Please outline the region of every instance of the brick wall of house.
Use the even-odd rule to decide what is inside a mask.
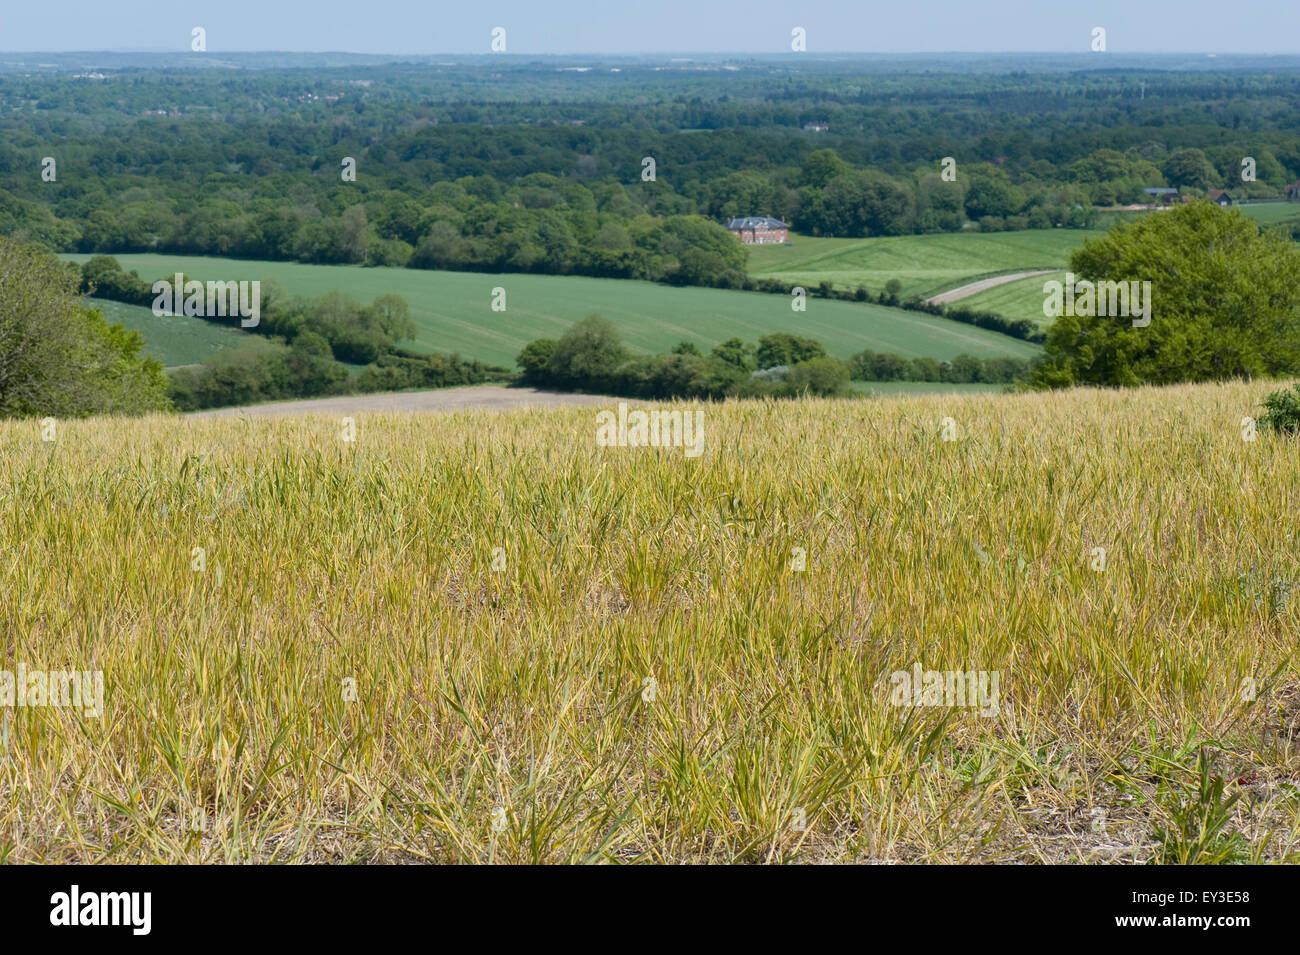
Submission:
[[[734,234],[745,244],[781,244],[787,241],[788,229],[760,229],[758,230],[735,230]]]

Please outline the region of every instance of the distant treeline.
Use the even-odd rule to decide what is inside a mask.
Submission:
[[[234,75],[132,70],[88,82],[58,76],[0,74],[0,230],[63,252],[141,251],[311,262],[620,277],[741,288],[746,252],[722,226],[729,216],[772,215],[804,234],[847,237],[1092,225],[1096,206],[1144,200],[1144,187],[1172,186],[1194,193],[1225,187],[1237,198],[1276,195],[1300,176],[1300,146],[1289,119],[1300,106],[1300,78],[1269,73],[1177,75],[1113,72],[919,76],[847,64],[699,72],[643,69],[561,76],[546,66],[417,68],[401,65],[311,71],[246,69]],[[57,178],[42,178],[44,158],[57,160]],[[1255,180],[1243,182],[1241,162],[1252,158]],[[356,180],[344,180],[345,160],[355,160]]]
[[[251,341],[239,347],[220,351],[199,366],[177,368],[168,373],[170,399],[178,411],[185,411],[290,399],[411,389],[429,389],[473,384],[510,378],[510,372],[474,360],[466,361],[455,355],[384,355],[353,377],[346,366],[331,358],[328,343],[319,335],[306,330],[287,345],[279,341]]]

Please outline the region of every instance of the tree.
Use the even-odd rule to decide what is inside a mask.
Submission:
[[[137,414],[171,409],[161,363],[142,355],[143,340],[138,334],[104,321],[99,312],[82,307],[78,294],[80,271],[63,265],[40,249],[0,237],[0,417],[31,416],[73,417],[101,413]]]
[[[843,362],[823,355],[794,365],[786,376],[784,383],[794,395],[807,394],[822,396],[831,396],[842,394],[846,389],[850,376],[848,367]]]
[[[932,173],[923,177],[918,184],[917,193],[918,215],[918,229],[922,232],[956,231],[961,228],[964,218],[964,185],[959,182],[946,182],[937,174]]]
[[[832,148],[813,151],[805,160],[802,169],[802,178],[803,184],[819,189],[823,188],[832,180],[849,172],[850,168]]]
[[[1060,315],[1048,331],[1043,359],[1030,376],[1031,385],[1042,388],[1084,384],[1115,386],[1220,380],[1261,375],[1286,375],[1300,373],[1300,255],[1290,242],[1271,232],[1263,234],[1250,219],[1205,201],[1118,225],[1106,236],[1087,242],[1071,256],[1071,268],[1081,280],[1150,283],[1150,324],[1134,326],[1132,316]]]
[[[896,235],[908,231],[914,207],[910,191],[888,176],[873,169],[839,176],[829,182],[823,191],[811,194],[800,215],[800,226],[824,235],[849,236]]]
[[[1186,148],[1175,151],[1165,163],[1165,176],[1173,186],[1190,186],[1201,189],[1217,188],[1221,182],[1221,176],[1202,150],[1194,148]]]
[[[756,363],[741,338],[734,337],[720,343],[711,350],[712,356],[737,368],[744,371],[754,371]]]
[[[403,297],[393,293],[387,293],[376,298],[363,313],[366,319],[373,322],[392,341],[413,340],[416,334],[415,324],[410,318],[409,305]]]
[[[1019,212],[1025,206],[1026,198],[1022,190],[1008,182],[999,179],[982,177],[973,177],[965,198],[965,211],[971,219],[980,219],[988,216],[1005,217]]]
[[[557,343],[554,339],[544,338],[535,340],[527,344],[516,358],[516,363],[523,371],[523,383],[534,386],[542,386],[548,384],[550,380],[549,364]]]
[[[617,369],[628,357],[612,322],[598,315],[591,315],[570,327],[556,343],[547,366],[552,379],[560,386],[578,389],[599,390],[609,387],[614,380]]]
[[[756,355],[758,367],[762,369],[795,364],[827,356],[824,347],[818,341],[785,333],[773,333],[760,338]]]

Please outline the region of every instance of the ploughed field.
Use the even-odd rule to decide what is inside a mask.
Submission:
[[[7,591],[0,609],[0,669],[102,671],[103,707],[0,707],[0,858],[13,862],[456,861],[1296,861],[1300,706],[1296,442],[1266,433],[1245,442],[1240,424],[1267,389],[1259,383],[1120,392],[914,396],[870,401],[731,402],[699,407],[703,448],[598,446],[596,407],[440,414],[358,413],[352,442],[338,415],[114,419],[59,422],[49,442],[37,422],[0,422],[0,551]]]

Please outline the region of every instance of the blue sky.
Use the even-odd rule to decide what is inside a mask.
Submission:
[[[1204,0],[1103,0],[1094,3],[1059,0],[770,0],[483,0],[458,4],[430,0],[60,0],[6,0],[0,8],[0,51],[188,50],[192,26],[205,27],[209,52],[277,50],[382,53],[488,53],[492,27],[506,27],[507,53],[558,53],[716,52],[789,53],[791,28],[805,28],[809,52],[1061,51],[1088,52],[1092,27],[1105,27],[1110,52],[1300,53],[1300,27],[1296,0],[1252,0],[1238,4]]]

